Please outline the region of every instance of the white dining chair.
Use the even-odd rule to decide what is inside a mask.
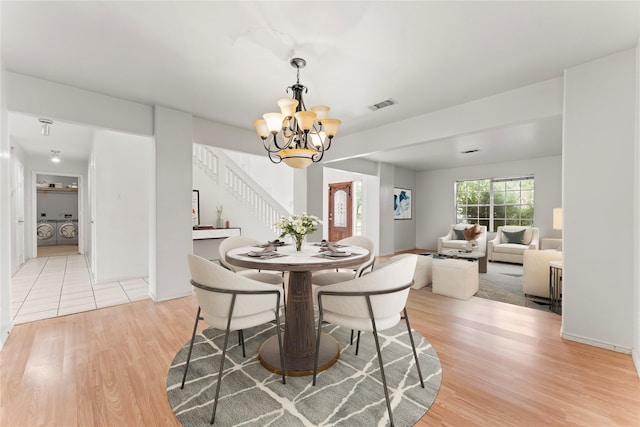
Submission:
[[[354,269],[340,269],[333,271],[321,272],[312,276],[312,284],[318,286],[324,286],[350,280],[363,274],[373,269],[375,258],[374,244],[372,240],[363,236],[352,236],[340,240],[334,243],[341,245],[349,245],[362,247],[366,249],[371,253],[368,259]]]
[[[234,273],[216,264],[198,256],[189,254],[188,261],[191,274],[191,281],[199,306],[197,312],[181,385],[183,389],[187,375],[196,332],[199,320],[205,320],[211,327],[225,331],[224,341],[218,374],[213,409],[210,424],[214,423],[220,388],[222,380],[228,340],[231,331],[235,330],[239,331],[270,322],[275,321],[277,332],[280,357],[280,366],[282,374],[282,383],[285,384],[285,370],[280,323],[280,301],[283,296],[283,291],[267,284],[256,281]],[[244,342],[242,342],[243,350],[244,357]]]
[[[223,240],[219,246],[219,260],[221,265],[229,270],[244,276],[253,280],[274,285],[282,286],[283,291],[286,291],[285,287],[284,272],[267,272],[235,266],[225,261],[225,255],[229,250],[241,247],[252,246],[256,247],[260,245],[260,241],[250,237],[240,236],[232,236]],[[283,298],[283,303],[286,308],[286,300]]]
[[[316,288],[314,292],[317,297],[319,312],[318,321],[316,351],[314,363],[313,382],[314,387],[316,382],[322,323],[331,323],[354,330],[372,332],[375,343],[382,382],[391,426],[394,425],[384,367],[378,335],[378,331],[389,329],[398,324],[404,317],[412,348],[421,385],[424,389],[424,383],[420,367],[407,311],[406,304],[410,290],[417,261],[417,255],[406,257],[387,263],[385,267],[349,281],[339,283]]]
[[[321,272],[312,276],[312,285],[317,286],[324,286],[347,281],[361,276],[373,270],[375,261],[374,244],[372,240],[363,236],[351,236],[335,242],[341,245],[352,245],[362,247],[366,249],[370,252],[370,257],[354,270],[342,269],[338,269],[334,271]],[[350,339],[350,344],[353,344],[354,332],[352,329]],[[356,350],[355,354],[358,355],[359,345],[359,341],[357,341]],[[361,333],[358,332],[358,339]],[[314,299],[316,303],[318,301]]]

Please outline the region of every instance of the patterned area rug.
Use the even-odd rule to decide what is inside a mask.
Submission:
[[[260,344],[267,338],[275,334],[275,326],[264,325],[244,332],[247,358],[243,358],[235,332],[231,336],[216,415],[215,426],[386,426],[389,422],[373,337],[370,333],[362,333],[358,357],[354,355],[355,347],[349,345],[350,330],[327,324],[322,331],[336,337],[342,349],[340,358],[335,365],[318,374],[317,386],[312,386],[312,377],[286,377],[286,384],[281,384],[281,377],[266,370],[258,361],[257,354]],[[425,389],[421,388],[405,324],[401,323],[379,334],[395,426],[412,426],[425,414],[434,401],[440,387],[442,374],[440,362],[434,349],[419,333],[413,332],[425,385]],[[224,333],[213,329],[207,329],[197,336],[184,389],[180,389],[189,342],[178,352],[169,369],[167,381],[168,398],[178,420],[185,426],[206,426],[210,420]]]
[[[549,311],[548,300],[536,297],[526,296],[523,291],[523,270],[521,265],[496,262],[490,262],[488,265],[487,273],[479,275],[479,291],[474,295],[478,297],[513,304],[545,311]]]

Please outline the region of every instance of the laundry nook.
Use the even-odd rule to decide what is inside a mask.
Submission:
[[[74,245],[77,249],[79,233],[78,222],[78,186],[76,177],[47,175],[37,174],[36,179],[36,210],[37,220],[36,227],[37,245],[40,252],[40,247],[47,246]]]

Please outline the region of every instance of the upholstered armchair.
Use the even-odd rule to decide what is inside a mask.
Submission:
[[[467,242],[464,238],[462,231],[467,228],[473,227],[473,224],[455,224],[457,225],[452,225],[447,235],[438,238],[437,243],[437,247],[438,253],[442,253],[443,250],[453,249],[464,250]],[[481,252],[486,252],[487,238],[487,226],[478,226],[481,232],[481,234],[477,240],[478,245],[477,250]]]
[[[487,243],[487,255],[489,261],[500,261],[514,263],[523,264],[523,255],[525,250],[530,249],[535,250],[539,249],[539,228],[528,226],[502,226],[497,228],[496,237]]]
[[[549,298],[549,291],[550,269],[549,263],[552,261],[559,261],[563,259],[563,252],[553,249],[548,250],[525,250],[523,257],[523,291],[525,295],[534,296],[545,298]]]

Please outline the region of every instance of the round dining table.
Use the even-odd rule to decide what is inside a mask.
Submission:
[[[337,251],[346,252],[348,256],[327,255],[319,244],[306,244],[299,253],[293,244],[277,247],[275,256],[257,256],[262,249],[258,247],[244,247],[232,249],[226,253],[225,260],[232,265],[251,269],[285,271],[289,273],[288,290],[286,296],[286,311],[284,331],[283,349],[285,365],[285,374],[289,376],[297,376],[312,375],[316,346],[316,327],[314,319],[314,308],[312,288],[312,271],[354,267],[366,261],[370,255],[367,249],[356,246],[337,247]],[[277,334],[266,340],[259,349],[259,360],[266,369],[277,374],[281,374]],[[325,370],[338,360],[340,353],[340,346],[334,338],[325,334],[321,340],[318,364],[318,371]]]

